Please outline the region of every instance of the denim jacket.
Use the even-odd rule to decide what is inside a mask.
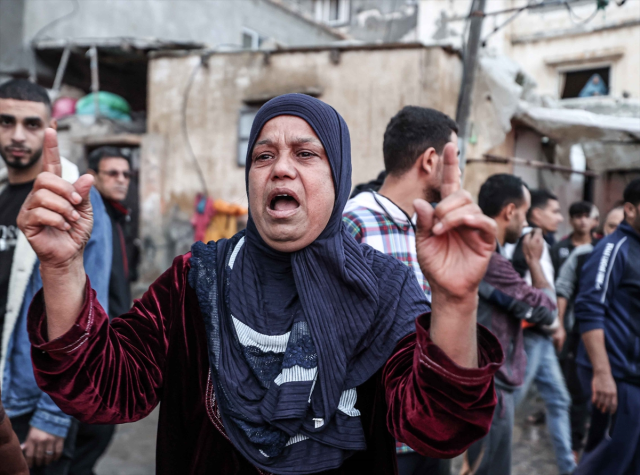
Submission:
[[[71,417],[63,413],[46,393],[42,392],[37,385],[32,368],[31,355],[31,347],[27,331],[27,312],[32,299],[42,286],[38,260],[36,258],[32,267],[28,265],[32,260],[22,258],[28,255],[34,256],[31,248],[16,246],[11,274],[11,279],[21,273],[30,273],[22,295],[10,300],[19,302],[20,309],[14,322],[5,321],[3,336],[2,377],[2,402],[9,418],[15,417],[33,412],[30,425],[55,436],[65,437],[71,422]],[[84,252],[84,266],[99,300],[103,307],[108,306],[108,294],[110,270],[112,257],[112,235],[110,222],[100,195],[96,189],[92,187],[90,195],[94,221],[92,234]],[[9,296],[16,287],[10,280],[9,289]],[[7,308],[7,316],[13,311],[10,301]],[[75,166],[66,161],[62,171],[65,178],[64,167]],[[23,235],[23,246],[29,246]]]

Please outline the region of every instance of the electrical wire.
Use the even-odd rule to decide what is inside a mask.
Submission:
[[[517,10],[514,14],[501,24],[497,26],[483,39],[481,41],[482,47],[486,46],[487,40],[497,32],[506,26],[518,17],[522,12],[530,7],[529,5],[525,5]]]
[[[197,157],[192,146],[188,131],[187,118],[188,102],[191,89],[197,75],[202,68],[207,66],[207,61],[211,55],[223,47],[236,47],[242,49],[242,45],[230,43],[218,44],[213,50],[207,50],[201,54],[199,63],[195,66],[191,73],[184,91],[181,114],[181,127],[183,138],[185,142],[189,157],[193,164],[197,174],[204,193],[205,197],[209,197],[209,192],[203,172]]]
[[[69,19],[76,15],[79,11],[80,7],[79,0],[72,0],[73,6],[72,10],[66,14],[52,21],[41,28],[33,37],[31,41],[32,44],[46,31],[52,28],[64,20]]]
[[[63,21],[71,18],[79,12],[80,8],[79,0],[72,0],[73,4],[72,10],[58,18],[51,21],[38,30],[31,40],[30,43],[32,47],[32,53],[30,54],[31,60],[31,64],[30,79],[32,82],[36,82],[37,78],[36,46],[35,41],[42,36],[44,32],[52,28]]]
[[[562,6],[566,4],[582,2],[584,0],[555,0],[553,1],[544,1],[537,3],[530,3],[525,6],[525,9],[530,9],[530,10],[552,6]],[[524,7],[515,7],[511,8],[484,13],[482,17],[486,17],[516,12],[522,9]],[[455,19],[463,19],[459,17]]]
[[[205,64],[206,58],[208,56],[202,55],[200,61],[193,69],[188,80],[187,85],[184,91],[183,98],[181,121],[181,127],[183,136],[190,159],[191,160],[198,175],[205,197],[209,197],[209,194],[203,172],[195,153],[192,147],[188,132],[187,121],[187,116],[188,102],[191,89],[195,79],[198,73]]]
[[[584,19],[579,17],[574,11],[569,2],[565,2],[565,5],[569,13],[569,17],[572,22],[577,25],[584,25],[590,22],[599,12],[600,8],[596,6],[595,11],[588,17]]]
[[[486,46],[487,40],[497,32],[506,26],[514,20],[525,10],[538,8],[546,6],[557,5],[562,5],[566,7],[569,13],[570,20],[575,24],[582,25],[588,23],[597,15],[599,8],[597,8],[587,19],[582,19],[577,16],[571,7],[571,3],[575,3],[582,0],[576,0],[570,1],[566,0],[562,0],[557,2],[548,2],[544,1],[536,4],[528,4],[520,8],[514,9],[503,10],[502,13],[511,12],[515,10],[514,14],[501,24],[495,27],[482,41],[482,45]],[[502,12],[491,12],[483,16],[495,15]],[[577,22],[573,17],[578,18]],[[622,5],[623,3],[627,0],[622,0]]]

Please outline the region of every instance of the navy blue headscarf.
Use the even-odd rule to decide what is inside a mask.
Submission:
[[[307,95],[289,94],[270,100],[259,111],[252,126],[246,162],[247,190],[252,149],[264,125],[275,116],[288,115],[300,117],[312,127],[324,147],[332,170],[335,204],[327,226],[312,244],[294,253],[281,253],[270,248],[262,239],[250,214],[247,229],[230,240],[207,244],[197,243],[192,248],[190,283],[196,290],[206,326],[213,383],[227,434],[237,449],[256,466],[276,474],[315,473],[339,467],[347,456],[367,448],[356,402],[358,387],[374,375],[385,363],[400,339],[415,330],[415,318],[429,309],[425,296],[409,268],[396,260],[357,243],[342,224],[342,213],[351,189],[350,137],[345,121],[331,106]]]

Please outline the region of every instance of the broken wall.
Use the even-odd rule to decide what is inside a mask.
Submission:
[[[189,138],[211,196],[247,206],[243,169],[237,161],[239,119],[241,110],[251,105],[255,106],[275,96],[290,92],[309,93],[332,105],[346,120],[351,133],[353,176],[353,184],[374,179],[383,168],[382,144],[384,131],[390,118],[406,105],[432,106],[454,117],[462,67],[459,57],[438,47],[429,48],[414,45],[395,48],[346,48],[342,50],[297,50],[267,53],[251,52],[212,54],[196,73],[188,100],[186,123]],[[149,74],[148,132],[158,141],[152,150],[143,144],[141,167],[141,229],[143,244],[167,251],[164,257],[154,257],[156,270],[167,267],[171,253],[186,252],[191,244],[190,218],[196,193],[201,191],[200,178],[190,157],[182,131],[182,107],[189,78],[202,59],[198,54],[179,57],[158,57],[151,60]]]

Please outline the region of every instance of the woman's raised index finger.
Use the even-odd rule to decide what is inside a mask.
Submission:
[[[457,152],[457,146],[452,142],[450,142],[445,145],[443,152],[443,180],[441,188],[441,197],[443,199],[460,189],[460,180],[461,174]]]
[[[52,128],[46,128],[43,147],[43,170],[54,174],[60,177],[62,171],[56,131]]]

